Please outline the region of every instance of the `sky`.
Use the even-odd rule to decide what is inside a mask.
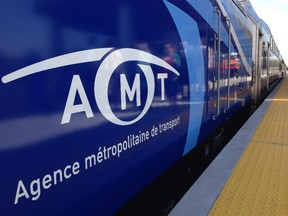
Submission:
[[[287,66],[288,64],[288,10],[288,0],[250,0],[251,3],[256,12],[260,18],[266,22],[270,29],[282,56]]]

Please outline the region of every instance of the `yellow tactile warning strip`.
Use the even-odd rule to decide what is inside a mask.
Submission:
[[[281,84],[281,85],[268,110],[254,134],[230,177],[216,201],[209,214],[218,216],[227,215],[265,215],[269,216],[274,215],[280,216],[288,215],[288,77],[286,77]]]

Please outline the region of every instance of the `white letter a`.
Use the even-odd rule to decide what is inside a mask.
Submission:
[[[25,196],[27,200],[29,197],[29,195],[21,179],[18,183],[17,190],[14,202],[15,205],[18,204],[19,197],[20,198],[24,196]],[[22,193],[21,191],[22,188]]]
[[[86,115],[88,119],[94,116],[90,105],[86,94],[82,83],[79,75],[74,75],[72,81],[69,92],[64,112],[62,119],[61,124],[65,124],[70,122],[71,115],[75,113],[84,112],[85,112]],[[80,104],[74,105],[75,98],[78,91],[82,104]]]

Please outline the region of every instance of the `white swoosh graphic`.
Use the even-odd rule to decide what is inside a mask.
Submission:
[[[42,61],[28,66],[13,72],[7,75],[2,77],[2,82],[4,83],[8,83],[17,79],[40,72],[51,69],[70,65],[89,62],[98,61],[108,52],[114,48],[99,48],[97,49],[93,49],[75,52],[59,56]]]

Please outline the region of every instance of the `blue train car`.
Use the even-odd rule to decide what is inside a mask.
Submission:
[[[169,0],[139,1],[119,0],[94,1],[66,0],[28,0],[24,1],[2,1],[0,9],[0,102],[0,167],[0,215],[112,215],[137,194],[173,165],[199,147],[204,157],[210,155],[223,126],[243,109],[249,107],[251,99],[253,29],[251,22],[238,2],[225,0],[220,1],[198,0],[179,1]]]

